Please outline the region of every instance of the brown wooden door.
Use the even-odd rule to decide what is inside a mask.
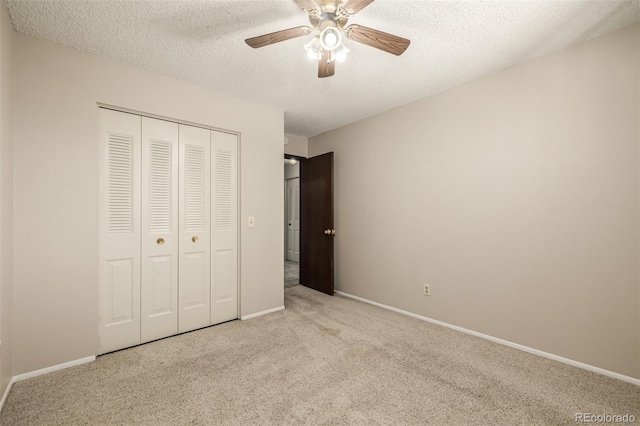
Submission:
[[[334,263],[333,259],[334,249],[333,196],[333,152],[310,158],[301,162],[300,167],[300,284],[330,295],[334,295]]]

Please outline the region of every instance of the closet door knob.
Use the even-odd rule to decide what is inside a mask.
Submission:
[[[196,236],[194,236],[191,238],[192,242],[196,243],[198,241],[198,237]]]
[[[158,246],[159,245],[163,245],[165,241],[163,238],[158,238],[156,242]]]

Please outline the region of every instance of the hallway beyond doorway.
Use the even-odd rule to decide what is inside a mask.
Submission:
[[[285,260],[284,263],[284,287],[289,288],[295,286],[299,284],[299,263],[291,261]]]

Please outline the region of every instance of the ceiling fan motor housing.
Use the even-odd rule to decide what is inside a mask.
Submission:
[[[324,1],[319,14],[309,14],[309,20],[313,27],[319,29],[321,32],[325,27],[332,26],[343,30],[349,18],[339,13],[341,10],[334,1]]]

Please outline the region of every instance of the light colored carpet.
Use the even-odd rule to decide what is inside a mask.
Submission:
[[[16,383],[1,414],[3,425],[117,425],[132,424],[159,425],[396,425],[450,424],[461,425],[574,424],[574,412],[640,415],[640,388],[632,385],[532,355],[339,296],[330,297],[299,285],[285,290],[286,310],[243,322],[235,321],[99,357],[95,362]]]
[[[295,286],[299,284],[299,263],[290,261],[284,261],[284,287],[287,288]]]

